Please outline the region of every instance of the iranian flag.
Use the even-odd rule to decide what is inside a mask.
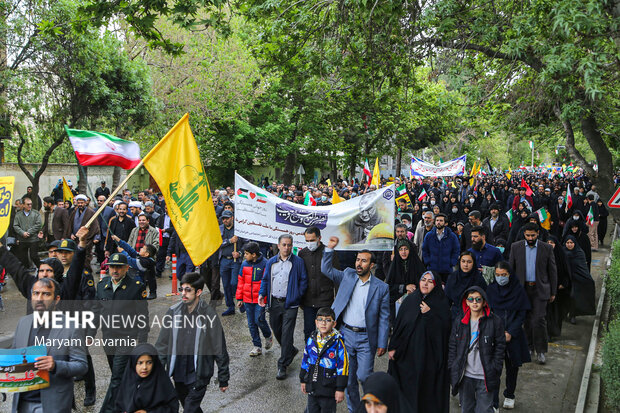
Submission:
[[[74,150],[77,158],[80,164],[86,166],[95,165],[118,166],[124,169],[133,169],[141,162],[140,149],[137,143],[121,139],[105,133],[74,129],[64,126]]]
[[[418,201],[422,201],[424,198],[428,197],[428,195],[424,188],[423,188],[421,193],[420,194],[417,199]]]
[[[570,188],[570,184],[569,183],[567,188],[566,205],[566,211],[567,211],[571,208],[572,208],[573,203],[572,200],[572,193]]]
[[[536,213],[538,216],[540,223],[541,223],[545,222],[548,218],[548,216],[547,212],[545,208],[542,208],[538,210],[537,209]]]
[[[372,179],[372,173],[370,170],[368,160],[367,158],[365,161],[363,172],[368,178],[368,184],[369,186]]]
[[[309,206],[316,206],[317,204],[316,200],[313,197],[310,192],[311,191],[306,191],[304,202],[304,205]]]
[[[506,215],[508,218],[510,226],[511,226],[514,218],[514,211],[511,207],[506,213]]]
[[[530,150],[533,150],[534,148],[534,142],[530,140],[529,142],[529,146]]]
[[[396,197],[397,198],[407,193],[406,186],[407,185],[403,184],[397,188],[396,189],[397,194]]]
[[[594,218],[593,209],[591,205],[587,215],[586,216],[586,222],[589,226],[593,226],[594,224]]]

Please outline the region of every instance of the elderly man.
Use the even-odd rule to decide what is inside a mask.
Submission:
[[[17,244],[15,254],[25,267],[29,267],[29,257],[38,268],[40,262],[38,255],[38,239],[37,235],[42,226],[40,213],[33,209],[33,201],[26,196],[23,200],[23,209],[16,213],[13,226],[17,240]]]
[[[140,213],[142,213],[143,206],[141,202],[139,201],[133,201],[129,202],[129,209],[130,213],[133,218],[134,223],[137,228],[138,225],[138,217]]]
[[[159,234],[158,230],[150,225],[148,217],[145,213],[140,213],[137,218],[138,220],[138,226],[131,231],[127,243],[137,251],[139,251],[145,245],[153,245],[157,250],[159,247]]]
[[[76,207],[74,208],[69,217],[70,227],[65,231],[64,238],[75,240],[77,239],[76,235],[77,231],[89,221],[94,215],[96,212],[87,206],[88,201],[86,196],[82,194],[75,196],[74,200]],[[100,232],[99,224],[96,219],[89,227],[89,231],[86,237],[87,243],[86,249],[87,253],[86,259],[87,265],[92,261],[92,248],[94,244],[93,242],[96,235]]]

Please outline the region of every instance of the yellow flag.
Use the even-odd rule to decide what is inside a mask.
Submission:
[[[474,177],[476,173],[476,162],[474,162],[474,164],[471,170],[470,175],[471,177],[469,181],[469,185],[472,186],[473,186],[474,181]]]
[[[332,198],[331,202],[332,204],[336,204],[342,202],[343,202],[343,200],[338,194],[337,190],[334,187],[332,194]]]
[[[14,182],[15,178],[12,176],[7,176],[3,177],[0,177],[0,237],[4,236],[9,226],[11,217],[11,211],[13,198],[13,194]]]
[[[203,168],[196,142],[190,128],[188,119],[189,115],[185,114],[165,136],[143,159],[144,165],[157,183],[165,199],[168,212],[171,220],[192,261],[196,265],[200,265],[220,247],[222,240],[207,178]]]
[[[371,185],[375,185],[377,189],[380,185],[380,173],[378,161],[378,158],[376,158],[376,162],[374,167],[373,174],[371,182]]]
[[[329,179],[327,179],[326,182],[328,186],[332,186],[331,180]]]
[[[72,205],[73,203],[73,194],[70,188],[69,187],[67,182],[63,176],[63,201],[70,201]]]
[[[507,178],[510,179],[511,179],[511,175],[512,177],[511,172],[512,172],[510,166],[509,167],[509,171],[506,175]]]

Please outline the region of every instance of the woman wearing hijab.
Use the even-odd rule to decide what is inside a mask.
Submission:
[[[458,318],[462,311],[461,304],[461,300],[464,292],[472,286],[477,286],[486,291],[487,284],[477,267],[473,253],[469,251],[463,251],[459,257],[459,268],[448,277],[445,288],[445,294],[448,299],[451,306],[451,318],[453,321]]]
[[[126,413],[177,413],[180,408],[175,389],[158,356],[155,347],[147,342],[137,346],[132,352],[120,386],[116,401],[115,412]]]
[[[510,265],[505,261],[501,261],[495,265],[495,281],[488,285],[486,292],[489,306],[496,315],[503,319],[506,339],[506,352],[504,360],[506,371],[506,388],[503,393],[504,398],[503,409],[513,409],[515,404],[515,393],[519,368],[524,363],[530,362],[531,358],[525,333],[522,326],[525,320],[527,311],[532,308],[524,288],[513,274]],[[499,389],[494,396],[494,407],[499,408]]]
[[[420,276],[424,271],[424,267],[417,253],[415,249],[410,241],[405,239],[400,239],[397,244],[397,252],[389,268],[385,282],[389,285],[390,297],[390,310],[391,320],[393,321],[395,317],[395,302],[402,296],[407,293],[413,293],[417,287],[417,284]]]
[[[370,375],[363,384],[364,394],[362,398],[362,402],[356,413],[382,412],[409,413],[411,409],[406,399],[397,384],[394,378],[387,373],[383,372],[375,372]]]
[[[577,243],[584,253],[587,265],[589,271],[591,267],[592,254],[592,250],[590,240],[587,234],[587,225],[585,231],[583,228],[578,222],[572,221],[568,226],[568,230],[567,234],[563,238],[563,243],[569,235],[573,236],[576,240]]]
[[[463,213],[459,204],[456,203],[451,205],[450,210],[447,214],[448,216],[448,221],[451,229],[456,230],[457,223],[466,221],[467,217]]]
[[[557,272],[558,287],[555,300],[547,305],[547,313],[546,317],[548,334],[550,338],[561,336],[562,324],[569,312],[571,304],[571,285],[570,274],[564,250],[558,239],[554,236],[550,236],[548,242],[553,248]]]
[[[419,288],[404,299],[394,323],[394,328],[388,348],[389,360],[388,373],[393,376],[411,406],[410,413],[424,412],[445,413],[449,412],[449,375],[447,362],[448,344],[450,332],[450,308],[440,283],[437,285],[436,276],[430,271],[426,271],[419,280]]]
[[[599,224],[597,229],[598,231],[598,237],[600,245],[604,245],[603,241],[607,231],[608,219],[609,213],[605,206],[603,201],[599,198],[596,202],[599,210]]]
[[[528,208],[524,208],[519,210],[516,217],[513,220],[512,224],[510,228],[509,234],[506,246],[506,248],[510,251],[512,243],[516,241],[518,236],[521,231],[521,228],[529,221],[529,217],[530,213]],[[524,205],[522,202],[518,205]]]
[[[581,315],[594,315],[596,311],[595,296],[595,284],[590,274],[586,261],[585,255],[574,236],[568,235],[564,241],[564,250],[567,260],[568,267],[570,271],[571,285],[571,297],[570,322],[574,325],[576,322],[575,317]]]

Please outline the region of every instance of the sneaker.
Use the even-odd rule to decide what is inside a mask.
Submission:
[[[514,409],[515,403],[515,399],[513,398],[506,398],[504,399],[503,408],[509,410]]]
[[[272,348],[273,344],[273,335],[265,339],[265,349],[268,350]]]
[[[259,347],[254,347],[252,351],[249,353],[250,357],[254,357],[259,356],[262,354],[262,349]]]
[[[543,365],[547,362],[546,361],[545,353],[539,353],[537,357],[537,360],[538,364]]]

